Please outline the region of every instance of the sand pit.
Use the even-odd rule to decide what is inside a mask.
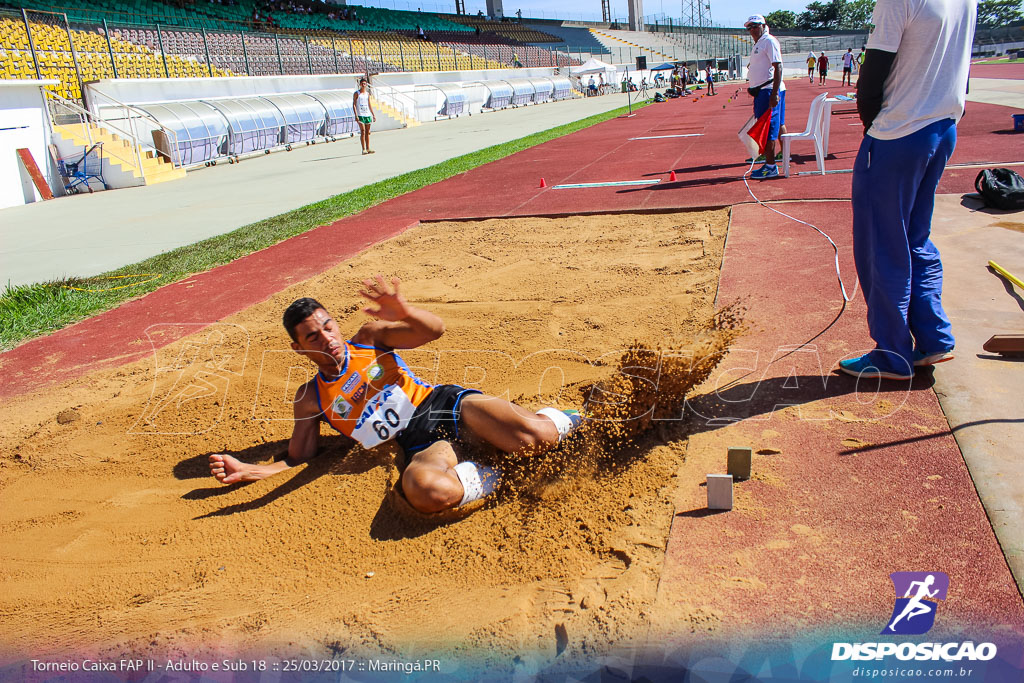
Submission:
[[[671,518],[674,475],[684,464],[686,441],[676,425],[647,431],[617,454],[615,467],[576,471],[522,497],[509,497],[453,525],[416,525],[397,516],[385,497],[397,474],[389,448],[347,453],[324,427],[319,459],[274,478],[241,487],[221,487],[207,474],[207,455],[227,451],[246,461],[266,461],[285,450],[291,427],[290,397],[313,369],[288,349],[279,317],[289,301],[311,295],[327,305],[348,335],[364,321],[357,280],[378,271],[399,276],[410,301],[442,315],[449,330],[439,342],[402,356],[426,379],[471,385],[537,409],[548,402],[571,408],[584,388],[609,377],[622,348],[636,340],[655,348],[691,337],[711,314],[729,214],[722,211],[424,224],[239,314],[157,351],[154,360],[92,375],[6,403],[0,435],[0,568],[3,653],[10,659],[74,653],[209,658],[221,653],[296,656],[473,656],[511,668],[516,658],[587,657],[646,638]],[[174,323],[154,319],[153,339]]]

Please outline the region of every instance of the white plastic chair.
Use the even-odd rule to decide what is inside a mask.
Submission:
[[[780,136],[782,143],[783,175],[788,178],[790,174],[790,155],[792,142],[807,140],[813,142],[817,167],[821,174],[825,175],[823,143],[823,120],[827,93],[821,93],[812,100],[806,130],[801,133],[788,133]]]

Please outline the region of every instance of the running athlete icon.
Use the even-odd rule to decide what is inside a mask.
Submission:
[[[362,310],[376,320],[365,323],[349,340],[343,339],[338,325],[322,304],[311,298],[296,299],[284,312],[283,323],[292,340],[291,348],[317,365],[317,375],[298,389],[294,403],[294,425],[286,459],[270,464],[247,464],[227,454],[212,454],[209,459],[210,472],[222,483],[227,484],[264,479],[315,457],[321,421],[368,449],[393,439],[404,451],[404,466],[400,479],[401,491],[412,508],[427,514],[463,507],[494,492],[501,473],[494,469],[457,457],[464,444],[481,441],[509,454],[533,455],[554,447],[582,422],[578,411],[563,411],[549,407],[533,413],[506,400],[454,385],[432,385],[417,377],[401,358],[396,350],[417,348],[441,337],[445,329],[443,321],[432,313],[409,305],[399,292],[399,278],[392,278],[390,288],[381,274],[374,281],[364,280],[365,289],[359,293],[375,305]]]
[[[930,606],[923,602],[923,598],[933,598],[941,591],[937,588],[933,591],[928,590],[935,582],[935,576],[930,574],[922,581],[915,581],[910,583],[903,598],[911,598],[902,611],[887,627],[889,631],[895,632],[895,627],[898,622],[905,617],[908,621],[914,617],[930,613],[934,610],[934,606]]]

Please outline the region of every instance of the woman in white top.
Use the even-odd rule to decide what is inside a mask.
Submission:
[[[375,153],[369,147],[370,127],[371,123],[375,122],[376,118],[370,102],[369,91],[369,81],[365,78],[361,78],[359,82],[359,90],[354,93],[353,98],[353,105],[360,130],[360,136],[362,155]]]

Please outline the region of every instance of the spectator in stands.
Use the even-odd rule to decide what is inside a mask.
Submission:
[[[418,25],[416,27],[417,38],[424,41],[426,40],[426,35],[422,27]]]
[[[769,130],[764,152],[766,164],[751,173],[751,178],[762,179],[778,177],[779,173],[775,160],[775,145],[785,121],[785,85],[783,80],[782,55],[779,43],[769,32],[763,16],[752,14],[744,24],[755,43],[749,59],[748,76],[748,92],[754,97],[753,114],[755,118],[760,118],[766,111],[771,110]]]
[[[843,54],[842,59],[843,65],[842,84],[848,85],[852,87],[852,72],[854,60],[854,56],[852,53],[852,48],[848,48],[847,53]]]
[[[829,58],[822,51],[817,61],[817,66],[819,74],[819,85],[825,85],[825,82],[827,75],[829,63]]]
[[[873,14],[874,29],[867,40],[870,47],[859,77],[857,107],[865,132],[855,161],[852,188],[854,258],[867,305],[868,330],[877,347],[861,357],[840,362],[840,371],[860,377],[912,380],[914,368],[952,359],[955,338],[941,303],[942,269],[939,252],[929,238],[936,189],[956,142],[956,123],[963,115],[977,11],[977,0],[879,0]]]
[[[353,100],[353,107],[355,111],[360,131],[360,140],[363,155],[374,153],[369,144],[371,123],[375,122],[376,118],[370,101],[369,90],[369,81],[365,78],[361,78],[359,82],[359,90],[354,93]]]
[[[813,84],[813,80],[815,67],[817,62],[816,58],[813,53],[814,52],[809,52],[808,57],[806,61],[808,69],[809,84]]]

